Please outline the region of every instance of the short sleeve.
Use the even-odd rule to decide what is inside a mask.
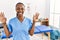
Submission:
[[[33,21],[29,20],[29,31],[32,27],[32,22]]]
[[[12,26],[9,22],[7,26],[7,27],[10,33],[11,32],[13,31]]]

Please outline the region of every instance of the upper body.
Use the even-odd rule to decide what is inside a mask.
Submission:
[[[29,31],[32,27],[32,23],[31,20],[25,17],[23,21],[24,22],[20,22],[17,17],[12,18],[9,22],[8,27],[9,32],[13,32],[11,34],[13,35],[13,39],[15,40],[19,39],[17,40],[30,40],[29,35]]]
[[[25,10],[25,7],[23,3],[17,3],[16,6],[16,13],[17,11],[16,17],[10,20],[8,26],[6,23],[6,18],[5,18],[3,13],[1,11],[0,16],[0,20],[3,24],[4,30],[7,37],[9,37],[11,33],[12,35],[13,33],[14,40],[18,40],[16,39],[21,40],[29,40],[29,34],[32,35],[34,34],[34,31],[36,19],[38,19],[39,14],[35,14],[33,17],[33,23],[31,25],[31,20],[27,18],[26,19],[23,15]],[[12,28],[12,29],[11,30],[11,28]]]

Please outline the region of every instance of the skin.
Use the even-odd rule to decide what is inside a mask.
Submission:
[[[24,5],[20,4],[19,3],[16,7],[16,10],[17,14],[16,15],[17,17],[20,21],[21,23],[24,19],[24,16],[23,16],[25,9]],[[0,20],[3,24],[4,30],[7,37],[9,37],[11,33],[11,32],[8,31],[6,21],[7,21],[5,17],[3,12],[0,12]],[[34,16],[33,14],[33,22],[31,30],[29,30],[29,34],[32,36],[34,33],[35,23],[38,18],[39,14],[37,12]]]

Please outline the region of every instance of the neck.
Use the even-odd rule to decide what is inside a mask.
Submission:
[[[21,22],[25,19],[24,18],[23,16],[17,16],[17,17]]]

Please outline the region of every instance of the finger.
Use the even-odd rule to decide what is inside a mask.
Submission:
[[[0,12],[0,16],[3,16],[2,12]]]
[[[4,17],[4,13],[2,12],[0,12],[0,17]]]
[[[37,14],[36,12],[36,16],[39,16],[38,12]]]
[[[2,14],[2,12],[0,12],[0,17]]]
[[[39,14],[40,13],[36,12],[36,16],[39,16]]]
[[[4,12],[2,12],[2,16],[4,16]]]
[[[35,16],[34,14],[33,17]]]
[[[36,14],[34,15],[33,16],[34,19],[38,19],[38,17]]]
[[[4,19],[7,21],[7,18]]]

